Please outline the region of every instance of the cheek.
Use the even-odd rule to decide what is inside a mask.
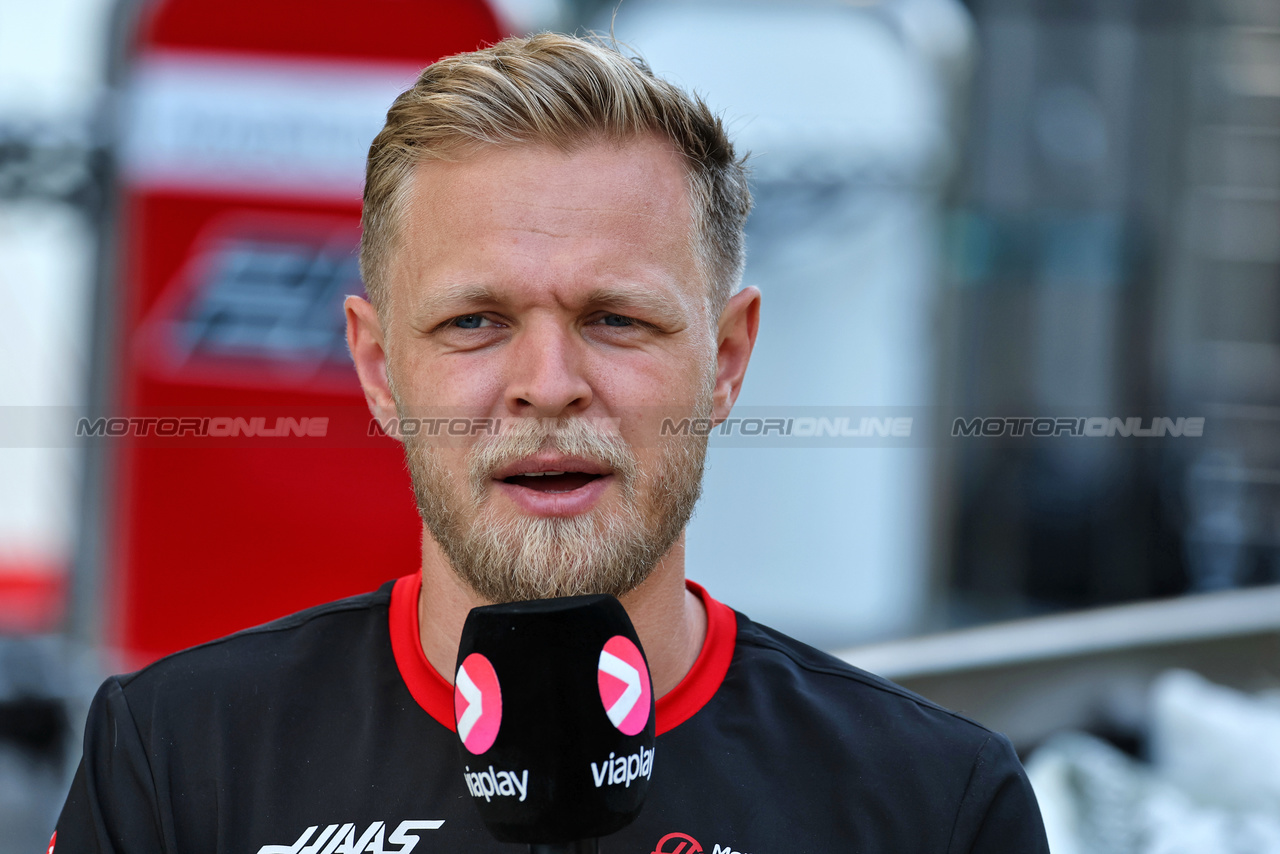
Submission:
[[[415,360],[407,359],[389,368],[394,388],[401,404],[425,415],[468,417],[479,417],[493,411],[502,398],[502,387],[497,369],[482,359],[452,358],[431,359],[420,358]]]
[[[649,400],[633,400],[627,405],[614,405],[609,407],[609,412],[619,418],[623,437],[634,450],[644,465],[660,458],[669,446],[672,438],[688,432],[691,419],[702,421],[710,415],[710,386],[703,377],[692,376],[678,377],[667,376],[661,385],[661,394]],[[711,429],[708,420],[701,429]]]
[[[681,408],[698,399],[705,383],[707,370],[714,374],[714,351],[688,345],[654,358],[654,353],[637,353],[613,360],[603,360],[595,365],[590,379],[596,395],[609,405],[622,409],[633,407],[654,408]]]
[[[417,474],[428,478],[436,489],[456,496],[470,490],[469,474],[470,444],[461,444],[461,440],[448,436],[442,425],[436,435],[428,435],[426,429],[413,440],[414,448],[412,454]]]

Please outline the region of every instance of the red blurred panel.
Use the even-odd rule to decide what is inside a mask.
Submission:
[[[11,558],[0,562],[0,633],[31,634],[54,631],[64,616],[66,601],[66,569],[61,563],[49,563],[38,559],[20,560]]]
[[[314,352],[314,339],[332,344],[342,319],[333,294],[359,292],[359,279],[352,280],[359,215],[358,192],[247,188],[243,182],[212,189],[207,176],[191,183],[139,179],[126,168],[123,181],[121,277],[116,289],[122,308],[118,412],[129,415],[323,415],[332,419],[328,441],[291,438],[250,442],[199,440],[165,443],[148,439],[108,443],[118,476],[108,500],[114,519],[109,565],[118,599],[108,604],[109,638],[137,663],[327,600],[368,590],[418,564],[420,528],[400,447],[386,438],[361,439],[368,416],[350,361],[333,346]],[[412,0],[169,0],[152,5],[137,34],[135,61],[142,68],[151,56],[216,59],[215,89],[237,62],[279,61],[305,83],[307,69],[328,63],[330,79],[348,69],[423,66],[438,57],[493,42],[501,36],[493,14],[483,2]],[[274,356],[271,335],[245,343],[267,311],[310,313],[282,325],[287,335]],[[303,265],[309,270],[299,287],[272,273],[272,264]],[[319,326],[313,315],[317,306],[326,312]],[[335,155],[322,153],[321,170]],[[214,153],[235,158],[233,148]]]
[[[127,601],[125,642],[131,653],[146,658],[210,639],[324,601],[372,589],[389,578],[412,571],[418,561],[418,522],[400,454],[394,446],[378,451],[236,448],[195,452],[184,449],[158,449],[137,458],[130,498],[141,511],[130,526],[132,572],[123,591]]]
[[[495,16],[485,3],[462,0],[253,0],[172,0],[158,4],[144,22],[140,36],[147,46],[194,50],[235,50],[281,56],[316,56],[403,61],[423,65],[437,58],[492,43],[501,38]]]

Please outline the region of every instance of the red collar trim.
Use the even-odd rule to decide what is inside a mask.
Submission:
[[[398,670],[415,701],[433,718],[451,731],[456,731],[453,703],[454,689],[428,661],[421,645],[419,626],[418,601],[422,578],[419,571],[397,579],[392,591],[389,613],[391,645]]]
[[[708,618],[706,638],[694,665],[678,685],[658,700],[656,706],[656,731],[659,736],[692,718],[716,694],[727,672],[735,649],[737,628],[735,611],[714,599],[698,584],[686,580],[687,587],[703,602]],[[418,614],[418,600],[421,583],[421,573],[413,573],[397,580],[392,590],[389,615],[391,645],[396,665],[405,684],[418,705],[440,724],[455,732],[453,688],[428,661],[421,647]]]
[[[732,609],[714,599],[697,583],[686,580],[686,585],[703,603],[707,616],[707,634],[698,656],[690,670],[676,687],[658,699],[656,706],[656,733],[660,735],[675,728],[692,717],[710,701],[724,680],[734,653],[737,630],[736,614]]]

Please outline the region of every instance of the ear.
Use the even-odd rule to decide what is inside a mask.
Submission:
[[[347,342],[371,415],[384,425],[397,416],[395,402],[390,389],[387,371],[387,358],[383,331],[375,309],[369,302],[359,296],[347,296],[344,302]]]
[[[713,418],[717,424],[727,418],[739,394],[758,331],[761,294],[756,287],[745,287],[728,300],[720,316],[717,335],[717,372],[715,388],[713,394]]]

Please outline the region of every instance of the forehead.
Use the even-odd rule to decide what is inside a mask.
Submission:
[[[487,148],[454,162],[428,162],[417,167],[407,182],[392,270],[392,301],[410,312],[417,297],[439,287],[482,286],[487,288],[551,286],[566,294],[576,287],[671,285],[700,294],[704,289],[693,252],[693,222],[684,163],[670,145],[656,139],[644,138],[623,143],[597,142],[569,152],[547,146]]]

